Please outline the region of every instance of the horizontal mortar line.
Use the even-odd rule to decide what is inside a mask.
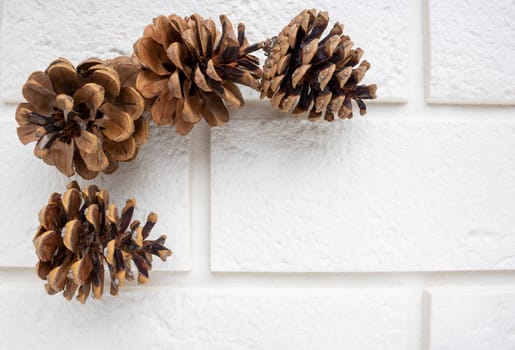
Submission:
[[[409,102],[409,98],[404,96],[387,96],[381,97],[374,100],[367,100],[367,103],[376,104],[387,104],[385,105],[394,104],[405,104]],[[258,97],[253,96],[249,97],[244,95],[245,103],[247,105],[251,104],[256,105],[264,105],[269,106],[269,103],[264,99],[262,100]],[[17,105],[26,102],[23,98],[2,98],[0,101],[7,105]]]
[[[459,114],[448,115],[446,111],[440,115],[434,115],[435,111],[429,111],[422,113],[404,113],[397,115],[387,115],[389,116],[371,114],[364,117],[360,116],[355,116],[353,119],[365,118],[373,122],[386,122],[406,122],[404,123],[417,122],[432,122],[436,124],[444,122],[463,123],[475,123],[479,122],[484,123],[515,123],[514,111],[508,113],[490,112],[496,115],[483,115],[479,114],[475,115],[471,115],[464,111]],[[280,115],[256,116],[252,116],[234,115],[229,122],[232,121],[281,121],[305,120],[305,118]],[[351,120],[337,120],[334,122],[351,122]],[[323,120],[320,120],[319,123],[327,123]]]
[[[424,102],[429,105],[434,106],[442,105],[445,106],[455,106],[478,107],[489,107],[493,106],[508,107],[515,107],[515,100],[505,99],[495,99],[480,101],[476,99],[466,100],[457,100],[441,98],[436,98],[428,96],[424,98]],[[366,103],[372,105],[402,105],[409,104],[411,99],[410,97],[398,96],[390,96],[374,99],[376,100],[366,100]],[[265,108],[270,106],[266,100],[262,100],[257,97],[244,97],[246,106],[262,107]],[[4,98],[0,100],[5,105],[11,106],[27,102],[23,99],[19,98]]]
[[[352,120],[364,118],[374,122],[388,122],[395,121],[412,122],[427,121],[438,122],[446,121],[455,122],[474,122],[478,121],[485,122],[515,122],[514,114],[515,112],[515,106],[487,105],[431,105],[424,103],[414,103],[397,105],[391,104],[376,104],[372,106],[374,110],[369,112],[366,116],[362,117],[357,113]],[[288,113],[281,112],[268,106],[257,106],[250,103],[239,109],[231,109],[231,120],[306,120],[306,116],[300,116],[296,117]],[[4,115],[0,121],[0,125],[17,125],[13,110],[12,117]]]
[[[427,107],[436,108],[440,107],[455,108],[465,108],[469,109],[474,108],[486,109],[491,108],[515,109],[515,101],[495,100],[478,102],[476,101],[456,101],[424,98],[423,105]],[[365,100],[366,104],[378,107],[384,106],[387,107],[401,107],[415,103],[414,99],[406,97],[387,97],[375,100]],[[245,104],[242,108],[250,107],[256,109],[270,110],[272,108],[266,100],[261,100],[258,98],[245,99]],[[7,106],[16,106],[21,103],[25,103],[26,101],[19,99],[2,99],[0,102]]]
[[[466,103],[468,102],[460,103],[453,103],[449,102],[445,103],[433,103],[426,100],[424,101],[419,101],[414,98],[407,98],[406,100],[396,99],[392,98],[392,99],[382,101],[380,100],[367,100],[365,101],[367,105],[374,106],[374,108],[403,108],[407,106],[418,106],[422,108],[457,108],[472,109],[476,108],[483,109],[497,108],[504,109],[515,109],[515,100],[512,104],[500,103]],[[248,108],[256,109],[271,110],[280,113],[277,109],[273,109],[270,104],[265,101],[257,99],[251,99],[244,102],[246,102],[244,106],[238,109],[233,109],[236,111]]]
[[[515,106],[515,99],[508,100],[506,99],[493,99],[476,102],[472,100],[461,100],[441,99],[436,101],[432,99],[425,97],[423,102],[434,104],[458,105],[462,104],[467,106],[476,105],[490,105]],[[364,102],[368,104],[379,105],[384,105],[397,104],[402,105],[413,102],[416,97],[412,94],[408,95],[388,96],[379,96],[375,99],[365,99]],[[259,106],[264,104],[270,107],[270,103],[265,99],[260,99],[259,96],[251,95],[243,95],[245,101],[245,105],[252,105]]]
[[[485,104],[432,104],[416,102],[395,104],[393,103],[371,103],[370,101],[366,103],[373,107],[376,112],[387,111],[404,111],[408,110],[415,113],[430,113],[434,119],[433,112],[440,112],[444,113],[451,112],[483,112],[497,112],[515,112],[515,105]],[[287,112],[282,112],[267,105],[249,103],[239,108],[230,108],[230,112],[234,115],[231,117],[242,117],[241,114],[248,113],[259,113],[266,114],[266,118],[275,117],[280,118],[291,117],[293,119],[298,119],[304,117],[304,114],[297,117]],[[4,116],[0,121],[6,122],[14,120],[14,109],[13,110],[13,117],[8,119]],[[16,104],[4,103],[4,106],[15,108]],[[358,117],[359,113],[355,109],[356,115],[354,116]],[[370,111],[367,115],[371,114]]]
[[[152,271],[149,286],[161,287],[187,288],[191,287],[222,288],[228,287],[249,288],[368,288],[395,287],[406,287],[415,283],[427,287],[466,287],[489,286],[504,286],[515,287],[515,271],[459,271],[437,272],[376,272],[324,273],[208,273],[200,276],[187,272],[161,271]],[[3,285],[41,285],[45,283],[36,276],[33,268],[9,268],[1,267],[0,272],[0,280]]]
[[[484,106],[493,105],[504,106],[508,107],[511,106],[515,106],[515,99],[492,99],[481,101],[476,99],[464,100],[466,99],[461,100],[455,99],[441,98],[426,96],[425,99],[428,104],[449,105],[459,105],[480,106]]]
[[[391,104],[406,104],[409,100],[409,96],[385,96],[383,97],[379,97],[373,100],[365,100],[366,103],[375,104],[379,105],[380,104],[390,105]],[[242,95],[245,100],[245,105],[263,106],[263,104],[266,106],[270,106],[270,103],[265,99],[261,99],[257,96],[248,96]]]
[[[515,115],[512,113],[501,113],[493,112],[493,115],[471,115],[465,112],[458,114],[446,115],[446,113],[439,115],[429,111],[426,113],[420,113],[417,115],[392,115],[382,116],[368,115],[364,117],[369,123],[390,123],[401,122],[406,124],[425,123],[431,122],[436,124],[441,123],[472,124],[515,124]],[[229,127],[231,121],[282,121],[305,120],[289,116],[266,116],[262,117],[246,116],[242,116],[234,115],[229,122]],[[11,128],[14,134],[18,126],[13,116],[12,120],[0,120],[0,128]],[[338,120],[334,122],[352,123],[352,120]],[[220,127],[214,127],[209,129],[212,131],[222,128]],[[159,126],[152,124],[150,128],[158,128]],[[355,119],[364,118],[360,116],[356,116]],[[325,124],[325,120],[319,122]]]
[[[487,115],[476,113],[471,115],[466,110],[459,113],[451,112],[444,112],[440,115],[433,111],[429,111],[414,113],[403,113],[399,115],[375,115],[371,114],[364,117],[357,116],[353,119],[359,119],[363,118],[373,123],[381,123],[402,122],[407,124],[412,123],[424,123],[431,122],[436,124],[441,123],[452,123],[471,124],[480,123],[485,124],[506,123],[515,124],[515,107],[513,111],[497,112],[491,112]],[[302,121],[306,118],[297,118],[292,116],[268,114],[270,115],[260,117],[256,116],[252,116],[234,115],[229,122],[234,121],[293,121],[295,120]],[[12,128],[14,133],[18,125],[13,116],[12,120],[0,119],[0,126],[5,127]],[[352,120],[337,120],[336,122],[352,123]],[[159,127],[152,123],[151,128]],[[221,127],[214,127],[209,130],[215,130]],[[318,122],[325,124],[324,120]],[[453,113],[451,116],[447,113]]]

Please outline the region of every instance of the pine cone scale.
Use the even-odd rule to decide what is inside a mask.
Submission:
[[[201,120],[200,109],[201,100],[197,90],[190,93],[191,87],[191,83],[188,79],[184,83],[184,103],[183,107],[182,114],[184,120],[190,123],[196,123]]]
[[[39,260],[36,266],[36,273],[40,279],[45,280],[46,280],[48,275],[50,272],[52,268],[52,265],[48,262],[44,262],[40,260]]]
[[[111,142],[108,138],[104,142],[104,147],[109,153],[113,160],[120,161],[127,161],[131,159],[135,154],[137,150],[137,145],[136,141],[134,137],[130,137],[126,140],[121,142]]]
[[[135,128],[135,132],[132,136],[134,139],[136,143],[137,149],[136,147],[136,151],[137,153],[139,147],[140,147],[146,143],[149,137],[150,131],[150,127],[149,122],[147,118],[139,118],[134,121]]]
[[[50,230],[43,233],[36,241],[36,253],[38,257],[41,261],[46,262],[50,261],[58,247],[61,243],[61,237],[55,230]]]
[[[53,291],[58,292],[63,291],[65,287],[67,278],[68,270],[71,265],[71,260],[67,260],[57,267],[51,270],[48,274],[47,280],[50,287]]]
[[[85,81],[87,83],[94,83],[104,88],[106,94],[110,100],[115,99],[119,95],[121,87],[121,83],[118,74],[115,69],[109,66],[100,64],[90,68],[90,71]]]
[[[47,74],[53,86],[53,90],[58,94],[70,94],[75,88],[77,84],[77,74],[74,68],[68,61],[64,60],[57,60],[50,64],[47,70]]]
[[[104,268],[102,259],[100,257],[100,261],[96,262],[94,268],[94,272],[92,275],[92,279],[93,295],[95,299],[100,299],[103,294],[104,282]]]
[[[57,169],[67,176],[71,176],[74,174],[73,165],[74,143],[67,143],[60,140],[56,139],[48,153],[47,157],[51,163],[55,165]]]
[[[104,87],[98,84],[94,83],[86,83],[73,94],[73,99],[74,103],[79,105],[84,104],[88,107],[89,111],[89,118],[93,120],[96,116],[96,112],[101,105],[104,99],[105,95],[105,91]]]
[[[136,86],[139,92],[146,98],[151,99],[159,95],[164,92],[167,85],[169,79],[166,77],[164,78],[150,71],[144,71],[139,73],[136,81]]]
[[[103,150],[98,151],[93,153],[88,153],[79,148],[79,153],[84,162],[89,170],[96,172],[100,172],[108,166],[109,161]]]
[[[168,89],[165,89],[157,98],[154,102],[151,109],[152,117],[154,122],[158,125],[166,125],[172,123],[175,117],[176,105],[175,100],[169,96],[170,94]]]
[[[194,81],[195,83],[199,88],[200,89],[205,92],[209,92],[213,91],[211,87],[209,85],[204,74],[202,73],[201,69],[197,66],[195,70]],[[174,87],[173,86],[169,86],[169,87],[173,92]]]
[[[28,80],[24,85],[22,89],[22,94],[29,104],[33,107],[35,111],[41,114],[47,114],[53,109],[53,101],[57,94],[54,92],[49,78],[42,72],[33,72]]]
[[[65,229],[63,240],[64,246],[70,251],[74,253],[78,253],[79,251],[80,230],[82,229],[82,223],[77,219],[73,219],[66,224]]]
[[[244,100],[242,95],[240,91],[235,84],[225,81],[222,84],[224,92],[224,98],[229,106],[230,107],[240,107],[244,105]]]
[[[139,119],[144,111],[144,105],[145,103],[142,97],[137,91],[137,90],[131,87],[122,87],[118,96],[115,102],[115,108],[119,109],[128,114],[134,120]]]
[[[97,124],[102,130],[102,134],[106,136],[110,140],[116,142],[121,142],[126,140],[135,132],[134,120],[129,114],[111,104],[104,104],[100,110],[106,116],[97,122]]]
[[[206,119],[210,125],[216,126],[221,125],[225,123],[229,120],[229,113],[227,109],[223,103],[220,99],[217,94],[213,93],[202,93],[203,99],[205,103],[205,108],[203,111],[203,115]]]
[[[100,141],[94,134],[89,132],[85,130],[81,130],[79,136],[74,138],[74,142],[77,147],[78,147],[80,151],[87,153],[96,153],[100,147],[99,142],[100,144]]]
[[[153,21],[153,27],[157,28],[157,31],[152,30],[153,33],[159,33],[159,36],[156,35],[153,39],[164,47],[168,47],[174,41],[174,39],[178,39],[178,32],[174,31],[171,23],[170,19],[165,16],[161,16],[156,17]]]
[[[18,137],[23,144],[25,145],[29,143],[37,141],[41,136],[41,127],[37,125],[29,124],[27,125],[23,125],[17,128],[17,133]],[[42,131],[44,132],[44,128]]]
[[[165,66],[171,64],[170,60],[166,54],[162,49],[162,46],[160,45],[150,37],[143,37],[138,40],[134,46],[134,51],[137,57],[157,75],[164,76],[168,75],[168,70]]]

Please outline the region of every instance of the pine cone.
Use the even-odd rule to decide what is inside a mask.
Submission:
[[[131,259],[139,270],[138,283],[145,283],[148,279],[152,264],[152,255],[158,256],[164,261],[173,253],[164,246],[166,236],[162,235],[156,241],[147,239],[157,220],[157,214],[151,212],[142,228],[139,221],[131,222],[136,200],[128,200],[120,218],[115,204],[110,204],[108,192],[93,185],[89,186],[82,193],[77,183],[73,181],[68,185],[68,189],[62,196],[56,192],[50,196],[48,204],[41,210],[39,216],[40,226],[33,240],[39,261],[36,267],[37,274],[42,279],[47,281],[45,288],[48,294],[55,294],[62,291],[65,298],[70,301],[77,291],[77,298],[81,303],[85,302],[92,290],[94,298],[98,299],[103,295],[104,279],[104,260],[107,264],[111,277],[111,295],[117,295],[119,287],[123,285],[125,279],[132,280]]]
[[[99,172],[111,173],[117,169],[119,161],[130,161],[136,156],[138,148],[147,141],[149,130],[148,120],[142,116],[144,100],[134,87],[134,69],[139,70],[139,65],[129,63],[124,57],[108,61],[93,58],[84,61],[75,68],[67,59],[61,58],[51,63],[45,72],[39,71],[33,72],[23,87],[23,94],[28,103],[21,103],[16,110],[16,119],[19,125],[17,130],[20,141],[24,144],[36,141],[34,154],[69,177],[76,172],[84,178],[89,179],[96,177]]]
[[[337,22],[326,37],[319,39],[329,23],[328,13],[313,9],[303,11],[290,22],[277,37],[271,40],[268,49],[268,56],[263,69],[263,78],[261,90],[261,98],[267,97],[271,99],[272,106],[284,112],[291,111],[295,116],[309,111],[309,120],[317,120],[323,116],[326,121],[333,121],[335,114],[342,118],[352,118],[352,106],[351,101],[355,100],[360,109],[361,116],[366,113],[366,106],[362,99],[376,99],[376,85],[358,85],[371,65],[367,61],[363,61],[356,67],[360,61],[364,51],[360,48],[352,49],[353,44],[349,37],[343,34],[343,25]]]
[[[175,124],[177,132],[182,135],[187,134],[202,117],[212,126],[220,125],[228,121],[229,115],[226,106],[238,107],[245,103],[239,89],[235,83],[243,84],[257,90],[262,72],[259,63],[259,59],[249,54],[261,48],[261,44],[249,45],[245,37],[245,26],[239,23],[237,37],[231,23],[225,15],[221,15],[222,32],[217,34],[215,23],[196,14],[182,18],[174,14],[168,17],[164,16],[157,17],[145,28],[143,36],[134,45],[135,54],[144,67],[137,80],[137,88],[144,97],[154,100],[151,109],[152,118],[157,125]]]

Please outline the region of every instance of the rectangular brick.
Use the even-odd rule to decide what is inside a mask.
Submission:
[[[73,301],[69,303],[59,295],[48,297],[41,288],[4,288],[0,289],[3,304],[13,306],[4,309],[0,316],[0,329],[9,330],[3,334],[2,344],[6,349],[53,348],[114,348],[133,349],[148,348],[229,350],[264,349],[301,350],[306,349],[407,350],[408,325],[406,317],[407,310],[405,294],[397,289],[380,289],[376,290],[358,289],[312,289],[308,290],[288,289],[253,289],[208,291],[204,289],[182,289],[141,287],[136,290],[124,287],[117,299],[106,295],[100,301],[88,300],[85,306]],[[37,319],[37,327],[26,328]],[[24,305],[23,312],[19,310],[18,305]]]
[[[515,7],[512,0],[499,0],[490,2],[462,0],[455,1],[437,0],[428,0],[429,32],[429,67],[428,96],[429,102],[440,103],[493,104],[515,105],[515,66],[508,62],[510,57],[515,57],[515,46],[512,41],[515,36]]]
[[[491,349],[502,350],[515,350],[515,317],[515,288],[470,288],[432,288],[428,290],[428,300],[430,304],[430,313],[429,317],[430,331],[428,350],[445,350],[456,349],[479,350]]]
[[[289,119],[277,120],[234,120],[225,127],[212,129],[211,171],[212,201],[211,263],[213,271],[340,272],[373,271],[499,270],[515,268],[515,217],[512,212],[515,202],[515,123],[502,123],[426,121],[411,122],[370,119],[355,119],[349,122],[319,123]]]
[[[176,13],[184,17],[196,12],[216,20],[219,14],[226,13],[235,25],[239,22],[245,23],[249,42],[257,42],[276,35],[299,12],[306,7],[306,3],[269,0],[242,4],[240,0],[227,0],[215,3],[192,1],[176,2],[172,4],[160,1],[142,0],[104,1],[100,7],[95,1],[64,2],[53,0],[43,1],[31,0],[24,1],[4,0],[3,5],[3,16],[0,33],[0,59],[2,63],[0,87],[1,95],[4,101],[19,101],[21,97],[21,87],[32,71],[45,69],[49,63],[58,57],[67,57],[75,64],[88,57],[110,58],[122,54],[132,54],[132,44],[142,35],[143,29],[156,15]],[[353,0],[342,3],[326,0],[315,0],[308,5],[329,11],[331,23],[339,21],[345,24],[345,31],[353,40],[356,46],[365,49],[364,57],[373,65],[365,78],[368,83],[376,82],[380,87],[378,94],[380,99],[397,101],[406,99],[407,65],[407,0],[374,0],[365,2]],[[253,98],[257,98],[257,93],[252,93]]]
[[[168,234],[167,245],[176,253],[166,264],[156,260],[156,269],[190,270],[189,193],[189,151],[190,137],[179,137],[172,128],[152,128],[151,141],[142,147],[136,159],[129,163],[121,163],[119,169],[111,175],[102,175],[91,181],[86,181],[77,176],[69,178],[33,155],[34,143],[24,146],[18,139],[14,120],[15,106],[2,108],[2,115],[13,119],[13,122],[0,122],[0,135],[3,141],[0,146],[0,151],[3,155],[0,171],[2,178],[0,185],[0,192],[4,194],[4,199],[0,203],[0,210],[6,218],[4,229],[5,234],[0,245],[0,266],[33,266],[36,261],[32,239],[37,229],[39,211],[47,202],[49,195],[54,192],[65,192],[66,184],[75,178],[82,187],[94,183],[109,190],[112,201],[122,208],[127,198],[137,198],[137,205],[134,217],[143,222],[151,211],[158,212],[159,220],[153,231],[153,235]]]

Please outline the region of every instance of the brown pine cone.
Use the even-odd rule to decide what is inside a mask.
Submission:
[[[45,72],[39,71],[33,72],[23,87],[23,95],[28,103],[21,103],[16,110],[16,119],[19,125],[17,130],[20,141],[24,144],[37,141],[34,154],[69,177],[77,172],[82,178],[91,179],[97,176],[99,172],[111,173],[117,169],[119,161],[130,161],[136,156],[138,148],[147,141],[149,132],[148,120],[142,116],[145,102],[134,86],[134,70],[139,70],[139,64],[131,64],[123,57],[108,61],[92,58],[84,61],[75,68],[69,61],[63,58],[57,59],[49,65]]]
[[[231,23],[225,15],[221,15],[222,33],[217,33],[215,22],[195,14],[184,18],[173,14],[169,16],[158,16],[145,28],[143,36],[134,45],[135,54],[143,65],[143,69],[137,80],[137,88],[144,97],[153,100],[151,111],[154,122],[159,125],[175,124],[177,132],[182,135],[187,134],[202,117],[212,126],[220,125],[228,121],[229,115],[226,105],[232,107],[242,106],[244,101],[236,83],[246,85],[258,91],[262,73],[259,63],[259,59],[249,54],[261,48],[261,44],[249,45],[245,37],[245,26],[239,23],[237,36],[234,31]]]
[[[104,261],[107,263],[111,277],[111,295],[117,295],[119,287],[123,285],[125,279],[132,280],[131,259],[139,270],[138,283],[145,283],[148,279],[152,264],[152,254],[164,260],[173,253],[163,245],[167,236],[163,235],[156,240],[147,239],[157,220],[157,214],[152,213],[148,216],[146,224],[141,227],[139,221],[131,222],[136,200],[128,200],[120,218],[115,204],[110,204],[108,192],[92,184],[82,192],[74,180],[68,185],[68,189],[62,196],[56,192],[50,196],[48,204],[41,210],[39,216],[40,226],[33,240],[39,261],[36,267],[37,274],[42,279],[47,281],[45,288],[48,294],[55,294],[62,291],[65,298],[69,300],[77,293],[77,299],[83,304],[93,290],[93,297],[98,299],[103,295],[104,279]]]
[[[358,85],[371,65],[366,61],[360,61],[364,51],[360,48],[352,49],[353,44],[349,37],[343,34],[343,25],[337,22],[326,37],[320,39],[328,24],[329,17],[327,12],[321,12],[314,9],[303,11],[294,18],[270,44],[265,50],[269,53],[263,69],[263,78],[261,90],[261,98],[269,98],[273,107],[285,112],[291,111],[295,116],[309,111],[309,120],[316,120],[322,117],[328,121],[333,121],[336,114],[341,118],[352,118],[352,100],[356,101],[362,115],[366,114],[366,106],[363,100],[376,98],[376,85]]]

